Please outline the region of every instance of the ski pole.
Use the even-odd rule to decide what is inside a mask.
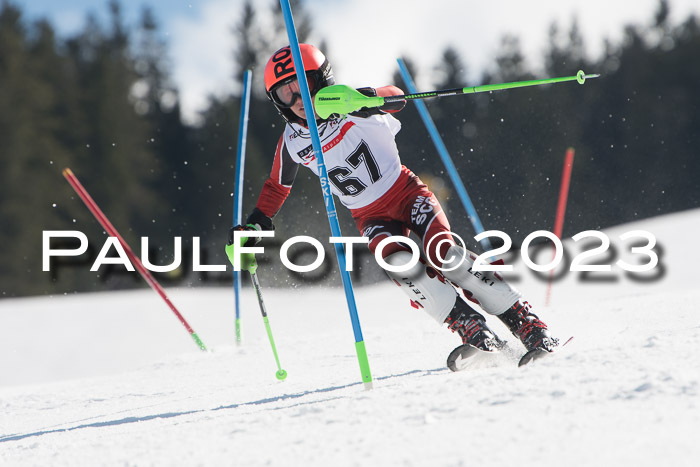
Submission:
[[[170,300],[161,286],[130,248],[121,236],[75,176],[70,168],[65,168],[62,173],[69,183],[100,224],[111,237],[116,237],[122,246],[129,259],[152,289],[163,299],[182,324],[201,350],[206,351],[206,347],[175,306]]]
[[[339,114],[344,115],[358,110],[364,107],[379,107],[385,104],[405,100],[420,99],[478,93],[563,82],[576,81],[580,84],[584,84],[585,80],[599,77],[599,74],[586,74],[581,70],[574,76],[491,84],[443,90],[416,93],[384,97],[374,97],[366,96],[353,88],[345,85],[332,85],[319,90],[315,98],[315,111],[322,118],[327,118],[332,114]]]
[[[278,369],[276,376],[278,380],[284,380],[287,376],[287,372],[281,368],[280,362],[276,348],[269,321],[266,311],[262,295],[261,288],[256,272],[250,271],[251,276],[258,300],[265,327]]]
[[[248,118],[250,103],[251,71],[246,69],[243,79],[243,91],[241,99],[241,105],[239,127],[234,193],[233,214],[233,226],[240,225],[242,220],[242,203],[243,181],[245,162],[245,152],[247,137]],[[233,269],[233,283],[235,314],[235,335],[237,344],[241,344],[240,310],[241,272]]]

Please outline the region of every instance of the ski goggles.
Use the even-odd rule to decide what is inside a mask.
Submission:
[[[281,107],[288,108],[292,107],[299,98],[301,98],[300,90],[300,86],[296,78],[295,78],[290,81],[282,84],[273,89],[270,93],[270,95],[274,103]],[[316,87],[314,80],[307,75],[307,80],[310,92],[313,96]]]

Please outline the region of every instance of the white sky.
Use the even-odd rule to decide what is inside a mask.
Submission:
[[[313,16],[315,36],[309,42],[326,40],[338,82],[356,86],[386,84],[397,68],[396,58],[404,54],[418,64],[417,85],[420,91],[432,89],[434,68],[447,44],[456,47],[467,66],[466,82],[475,85],[485,67],[491,66],[502,35],[509,33],[520,38],[522,48],[532,65],[538,66],[546,43],[549,25],[554,21],[567,30],[576,14],[590,56],[599,57],[604,38],[620,39],[624,24],[649,24],[659,0],[537,0],[530,2],[519,0],[306,0],[305,7]],[[183,110],[190,122],[206,104],[208,94],[223,94],[234,90],[232,54],[235,46],[231,29],[239,20],[244,0],[121,0],[127,21],[133,25],[143,4],[151,5],[167,38],[176,84],[180,90]],[[59,31],[75,31],[83,25],[86,12],[92,11],[105,18],[107,1],[67,0],[56,2],[49,0],[16,0],[33,16],[48,16],[58,25]],[[700,0],[670,0],[672,23],[678,23],[693,12],[700,17]],[[255,0],[254,4],[262,21],[278,0]],[[254,77],[253,87],[263,88],[261,69]]]

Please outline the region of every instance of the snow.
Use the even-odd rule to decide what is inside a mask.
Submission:
[[[497,367],[452,374],[445,366],[446,355],[459,343],[456,337],[410,306],[400,290],[389,281],[356,290],[360,318],[374,379],[374,390],[365,391],[361,382],[350,321],[341,289],[302,288],[290,290],[266,288],[263,292],[282,365],[289,375],[284,383],[275,379],[276,366],[252,289],[243,291],[243,345],[234,345],[233,295],[229,288],[167,289],[170,297],[211,351],[202,353],[159,297],[149,290],[1,300],[0,312],[0,465],[141,465],[481,465],[694,465],[700,454],[697,435],[700,424],[700,330],[694,233],[700,229],[700,209],[604,230],[622,251],[619,234],[640,228],[654,233],[663,249],[661,264],[665,271],[661,278],[647,283],[635,282],[615,268],[616,282],[580,282],[573,273],[553,286],[550,307],[543,306],[547,285],[517,263],[518,287],[557,336],[576,338],[559,355],[518,370],[515,355],[503,355]],[[506,338],[506,328],[491,318],[494,329]],[[265,270],[258,271],[264,288]]]

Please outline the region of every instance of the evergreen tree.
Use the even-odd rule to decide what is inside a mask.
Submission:
[[[290,6],[294,17],[294,21],[297,34],[300,43],[305,43],[311,35],[313,29],[311,16],[305,8],[303,0],[290,0]],[[268,51],[271,53],[283,46],[289,44],[282,10],[278,1],[271,4],[273,20],[273,28],[269,36],[269,41],[272,50]]]
[[[178,92],[171,80],[166,44],[160,37],[157,21],[150,8],[143,8],[138,32],[140,41],[136,49],[134,66],[137,74],[131,93],[136,112],[144,118],[148,124],[146,141],[148,149],[154,153],[157,168],[152,186],[159,193],[162,204],[161,212],[167,213],[167,222],[163,222],[154,230],[165,241],[171,242],[173,234],[188,238],[195,234],[189,220],[190,213],[198,210],[192,194],[196,182],[188,161],[193,152],[192,131],[182,122]]]
[[[61,205],[56,193],[54,179],[61,172],[57,170],[67,159],[67,152],[59,136],[64,103],[60,94],[70,88],[60,89],[59,84],[68,84],[60,79],[64,67],[61,58],[57,55],[54,31],[47,22],[41,21],[28,28],[23,23],[20,10],[4,1],[0,13],[0,204],[1,229],[0,240],[6,247],[0,250],[0,276],[3,289],[0,293],[11,294],[24,294],[33,290],[47,291],[51,284],[41,270],[41,245],[42,231],[56,224],[56,204]]]
[[[237,41],[237,46],[234,51],[233,57],[234,65],[234,81],[238,83],[242,83],[243,75],[246,70],[251,70],[254,74],[263,73],[265,64],[260,61],[266,59],[260,55],[262,50],[267,49],[267,44],[265,39],[262,35],[257,22],[256,13],[251,0],[247,0],[243,6],[243,10],[240,21],[232,28],[232,32]]]
[[[145,226],[154,221],[153,213],[158,205],[158,196],[148,187],[157,169],[153,153],[148,146],[149,124],[139,116],[140,101],[134,102],[133,90],[139,79],[129,48],[129,37],[121,16],[121,8],[117,2],[110,2],[111,30],[104,35],[94,20],[89,20],[84,32],[71,42],[73,59],[77,61],[79,73],[78,80],[83,92],[82,112],[88,129],[87,142],[89,148],[82,163],[87,175],[110,183],[101,183],[94,188],[94,197],[102,201],[109,209],[110,218],[115,226]]]
[[[511,35],[505,35],[501,40],[500,49],[495,58],[496,70],[493,79],[496,81],[507,82],[528,79],[532,77],[527,68],[524,55],[521,50],[520,41],[518,37]]]
[[[134,249],[139,250],[139,236],[148,235],[167,253],[156,262],[168,262],[173,235],[200,236],[211,255],[204,262],[226,263],[220,248],[230,222],[240,97],[211,98],[200,128],[181,123],[177,90],[171,80],[167,52],[154,15],[146,8],[136,28],[125,25],[118,2],[110,3],[110,22],[106,27],[91,16],[75,37],[59,38],[46,20],[27,25],[19,8],[5,0],[0,6],[0,243],[0,296],[65,292],[142,285],[136,274],[91,273],[84,257],[60,262],[84,262],[78,268],[58,268],[58,278],[41,271],[41,231],[78,229],[85,232],[94,248],[101,246],[105,234],[60,175],[61,169],[69,165]],[[601,78],[583,86],[571,83],[426,101],[486,227],[507,231],[517,244],[529,231],[551,228],[564,150],[571,145],[577,150],[564,235],[700,206],[700,158],[696,157],[700,141],[700,63],[695,57],[700,49],[700,28],[694,15],[674,26],[668,0],[660,0],[656,11],[646,24],[626,26],[622,42],[607,41],[603,56],[589,60],[576,18],[566,32],[552,23],[544,59],[546,77],[573,75],[579,69],[603,73]],[[248,1],[234,30],[236,81],[245,68],[255,69],[246,161],[244,213],[250,212],[269,170],[283,123],[263,92],[262,64],[273,51],[288,43],[280,9],[275,5],[272,30],[262,31],[252,1]],[[291,235],[324,233],[328,228],[317,177],[300,167],[293,194],[275,220],[278,242]],[[399,116],[403,129],[396,138],[404,162],[418,173],[448,179],[412,102]],[[515,37],[504,37],[493,67],[481,82],[509,81],[534,77]],[[447,46],[437,66],[437,88],[463,87],[466,67],[455,50]],[[456,232],[472,232],[459,202],[447,195],[441,197]],[[292,5],[302,41],[312,36],[311,21],[299,0]],[[281,267],[270,272],[282,283],[300,281]],[[354,234],[355,228],[345,209],[338,210],[343,230]],[[394,75],[395,84],[405,89],[401,77]],[[320,46],[332,62],[328,45]]]

